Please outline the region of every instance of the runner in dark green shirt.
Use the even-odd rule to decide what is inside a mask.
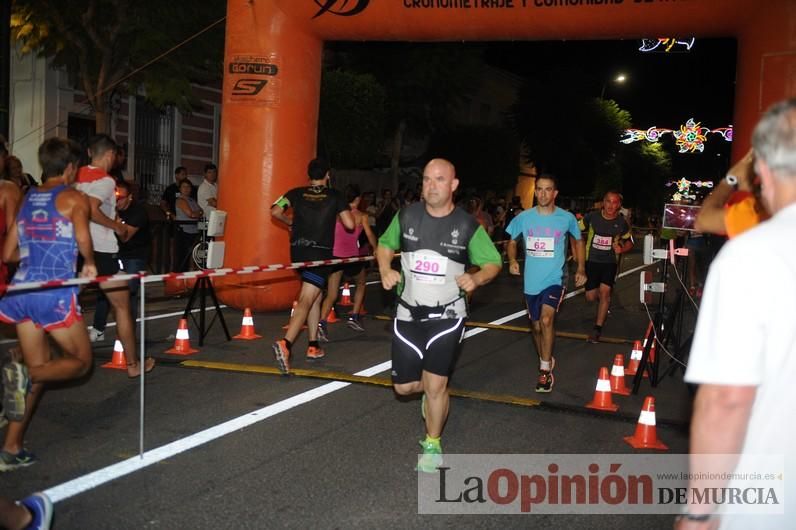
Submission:
[[[610,191],[605,194],[601,210],[588,213],[580,221],[580,227],[586,242],[586,273],[587,277],[585,297],[588,302],[599,301],[594,329],[588,338],[589,342],[598,343],[607,316],[613,287],[617,273],[619,255],[633,249],[631,228],[620,211],[622,204],[622,195],[615,191]]]

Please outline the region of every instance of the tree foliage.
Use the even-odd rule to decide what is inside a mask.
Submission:
[[[588,85],[577,71],[554,71],[546,78],[537,78],[530,81],[523,87],[517,104],[513,107],[510,118],[528,151],[530,160],[543,171],[548,171],[558,175],[563,195],[593,195],[600,198],[606,190],[615,189],[624,191],[627,204],[650,199],[649,190],[662,188],[662,183],[671,170],[671,158],[659,145],[626,145],[618,142],[623,130],[631,127],[632,117],[613,101],[596,98],[588,92]]]
[[[454,164],[462,188],[499,191],[514,187],[519,173],[519,160],[520,146],[515,134],[511,131],[504,128],[472,125],[462,127],[437,135],[432,138],[430,151],[437,157],[446,158]]]
[[[600,174],[610,168],[610,162],[622,144],[618,143],[621,131],[630,125],[630,116],[613,102],[590,97],[582,91],[583,83],[575,73],[559,71],[551,74],[547,79],[539,78],[531,80],[521,89],[517,104],[513,107],[510,118],[527,149],[531,161],[543,171],[552,172],[558,176],[562,193],[580,195],[592,192]]]
[[[661,211],[666,193],[665,183],[672,178],[672,162],[671,157],[661,144],[642,142],[629,145],[623,145],[620,154],[622,173],[622,189],[626,204],[647,211]]]
[[[114,90],[135,93],[142,86],[149,100],[156,105],[176,104],[183,109],[191,108],[196,102],[191,95],[191,81],[200,83],[220,78],[223,58],[223,24],[218,24],[187,44],[169,53],[170,49],[223,18],[226,3],[222,0],[195,2],[188,0],[71,0],[67,4],[57,0],[12,0],[12,36],[24,53],[35,53],[50,59],[54,66],[65,68],[74,84],[84,91],[96,115],[98,131],[107,131],[109,127],[107,116],[108,102]]]
[[[380,85],[384,87],[386,98],[385,112],[386,136],[391,139],[388,155],[391,161],[395,188],[405,135],[421,137],[450,128],[451,112],[471,88],[474,73],[478,72],[483,62],[479,52],[463,47],[457,43],[432,43],[420,46],[416,43],[394,42],[372,42],[363,47],[361,43],[339,42],[329,47],[335,66],[357,72],[372,74]]]
[[[376,161],[383,143],[385,123],[385,90],[370,74],[361,74],[337,69],[323,71],[318,132],[319,136],[319,152],[327,158],[334,166],[352,168],[372,167]]]
[[[386,90],[388,127],[394,128],[403,120],[410,129],[425,133],[431,132],[448,127],[451,112],[471,88],[474,75],[483,63],[480,54],[457,43],[431,43],[423,45],[406,42],[372,42],[366,46],[356,43],[338,43],[334,49],[341,65],[351,70],[372,74]]]

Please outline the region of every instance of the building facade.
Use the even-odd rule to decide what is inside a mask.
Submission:
[[[185,166],[195,184],[201,182],[204,165],[218,162],[221,113],[220,81],[217,86],[193,86],[194,94],[201,107],[187,115],[173,107],[158,109],[149,104],[143,96],[114,93],[111,98],[111,136],[126,149],[127,156],[125,174],[128,180],[134,180],[149,203],[157,203],[164,187],[173,181],[174,167]],[[55,136],[69,137],[84,145],[95,132],[95,121],[92,109],[82,91],[74,87],[65,71],[51,67],[48,60],[32,54],[21,54],[12,50],[11,69],[9,143],[11,153],[21,160],[26,171],[38,180],[40,171],[37,160],[37,147],[47,138]]]

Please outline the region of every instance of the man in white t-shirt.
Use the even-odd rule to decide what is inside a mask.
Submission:
[[[200,185],[197,192],[197,201],[204,214],[205,218],[209,218],[211,212],[217,208],[217,186],[218,172],[217,167],[213,164],[206,164],[204,171],[204,180]]]
[[[688,382],[700,384],[694,404],[691,428],[691,473],[700,478],[689,483],[689,488],[729,488],[772,487],[772,482],[755,485],[749,480],[711,480],[704,477],[733,471],[763,473],[772,470],[764,465],[766,457],[784,457],[784,481],[796,477],[796,343],[796,247],[793,243],[793,231],[796,226],[796,98],[774,105],[762,118],[753,134],[754,168],[762,183],[762,196],[773,217],[728,242],[713,262],[707,280],[686,376]],[[701,528],[737,528],[796,529],[796,487],[788,483],[776,505],[768,505],[764,508],[784,508],[784,515],[738,513],[738,509],[750,506],[697,504],[688,506],[688,512],[678,520],[678,529]],[[735,455],[719,462],[706,460],[705,454]]]
[[[88,196],[91,207],[90,221],[90,230],[98,276],[112,275],[119,272],[118,254],[119,248],[117,235],[126,240],[127,226],[116,220],[116,182],[109,172],[115,162],[117,145],[109,136],[102,134],[92,138],[89,143],[88,150],[91,162],[88,166],[81,167],[78,173],[76,188]],[[129,287],[126,281],[107,281],[100,283],[101,295],[105,295],[114,309],[117,325],[117,335],[123,346],[126,358],[128,376],[133,377],[140,375],[140,367],[136,356],[137,352],[134,325],[129,307],[130,301]],[[104,339],[104,331],[90,327],[89,332],[90,339],[94,342]],[[151,370],[154,365],[154,360],[150,358],[146,362],[146,371]]]

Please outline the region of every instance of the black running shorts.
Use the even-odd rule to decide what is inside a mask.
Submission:
[[[333,266],[329,265],[324,265],[298,269],[299,275],[302,281],[313,285],[322,290],[326,287],[327,281],[329,276],[333,270]]]
[[[587,279],[585,287],[586,291],[596,289],[602,284],[612,287],[614,284],[617,271],[617,263],[599,263],[588,261],[587,260],[585,268]]]
[[[120,270],[120,266],[117,253],[112,253],[98,252],[94,251],[94,258],[98,276],[105,276],[117,274]]]
[[[359,262],[338,264],[333,267],[333,272],[343,271],[343,277],[350,278],[356,277],[364,268],[366,266],[366,262]]]
[[[447,378],[452,372],[455,360],[464,332],[464,318],[422,321],[410,321],[394,320],[394,335],[392,345],[392,379],[394,384],[402,384],[421,380],[422,370]]]

